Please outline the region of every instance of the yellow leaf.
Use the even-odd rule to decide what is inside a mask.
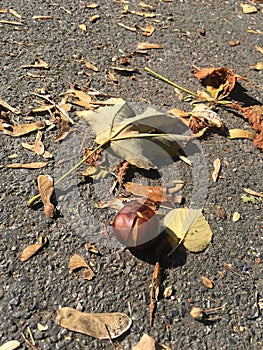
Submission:
[[[180,208],[178,209],[174,209],[168,212],[164,219],[164,225],[169,229],[168,234],[173,235],[180,239],[185,248],[192,252],[199,252],[205,249],[209,244],[212,238],[212,232],[210,227],[208,223],[202,214],[200,209],[196,209]]]
[[[230,129],[229,128],[227,137],[231,139],[240,138],[246,138],[252,140],[254,140],[255,136],[255,133],[247,130],[237,129]]]

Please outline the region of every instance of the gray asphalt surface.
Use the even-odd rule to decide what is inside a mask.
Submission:
[[[263,166],[262,153],[248,140],[230,140],[218,135],[210,135],[199,142],[207,163],[207,172],[209,176],[208,193],[203,212],[214,233],[212,243],[207,250],[198,254],[187,253],[185,259],[162,270],[162,288],[173,285],[173,297],[158,300],[153,328],[149,328],[149,293],[153,266],[139,259],[103,234],[105,224],[112,220],[114,211],[95,209],[94,202],[109,197],[107,188],[110,184],[106,181],[95,188],[75,174],[58,188],[56,194],[61,216],[54,220],[46,219],[42,207],[28,208],[26,204],[28,199],[37,193],[36,178],[44,170],[26,170],[8,169],[4,165],[14,162],[42,161],[36,156],[22,148],[21,143],[34,140],[35,135],[12,138],[1,133],[1,204],[0,249],[0,345],[15,338],[21,342],[20,349],[27,349],[20,334],[30,327],[38,350],[59,349],[110,349],[110,343],[66,330],[55,324],[56,311],[61,306],[76,307],[80,304],[85,312],[123,312],[132,316],[133,324],[129,332],[114,342],[117,349],[131,349],[145,332],[172,349],[244,349],[259,350],[263,348],[263,321],[261,313],[256,314],[255,302],[263,298],[262,257],[262,202],[244,203],[241,198],[244,187],[262,192],[262,178]],[[262,6],[257,5],[259,11],[254,14],[243,14],[239,1],[150,1],[156,8],[157,18],[144,18],[131,13],[123,15],[121,2],[115,1],[100,1],[97,9],[85,8],[86,1],[2,1],[0,8],[13,9],[22,16],[23,25],[0,24],[1,39],[0,44],[0,97],[23,112],[16,121],[26,121],[26,114],[34,102],[33,93],[44,87],[52,99],[59,101],[58,96],[75,83],[82,88],[89,87],[89,77],[83,73],[82,57],[99,67],[98,73],[92,72],[91,87],[103,93],[120,97],[133,102],[143,102],[169,109],[174,106],[189,111],[192,106],[179,100],[172,87],[146,74],[142,69],[145,65],[192,91],[202,88],[192,74],[193,65],[200,67],[215,66],[229,67],[248,80],[240,82],[253,104],[259,104],[262,99],[262,72],[248,69],[262,59],[262,55],[254,47],[263,46]],[[44,171],[56,178],[81,158],[81,148],[93,144],[93,135],[73,111],[69,114],[76,122],[73,132],[60,144],[54,143],[54,131],[45,131],[45,146],[55,156]],[[116,74],[119,83],[113,85],[105,73],[114,65],[113,58],[132,52],[142,40],[162,44],[163,50],[150,50],[148,54],[131,56],[131,66],[140,69],[134,79]],[[97,276],[91,281],[84,281],[79,273],[69,274],[68,263],[72,254],[80,254],[90,263]],[[204,323],[192,319],[189,314],[193,305],[206,309],[220,306],[226,302],[226,308],[217,312],[220,317],[216,322]],[[20,253],[28,245],[35,242],[40,234],[49,238],[49,245],[25,263],[20,262]],[[250,126],[240,115],[221,110],[220,116],[228,128],[240,128],[251,130]],[[152,24],[157,31],[148,38],[120,27],[117,22],[130,26]],[[193,189],[193,175],[183,163],[177,170],[186,183],[184,195],[187,202]],[[22,69],[21,65],[32,64],[38,57],[49,63],[50,70]],[[218,183],[212,183],[213,160],[221,158],[222,169]],[[96,245],[102,256],[90,255],[83,246],[89,241]],[[209,289],[202,284],[202,275],[214,281],[214,289]],[[0,13],[0,20],[21,21],[10,13]],[[215,210],[217,204],[227,213],[224,220],[217,216]],[[130,1],[130,10],[142,11],[138,1]],[[235,211],[241,213],[240,221],[232,222],[232,216]],[[88,18],[98,13],[101,17],[91,24]],[[49,19],[33,20],[35,15],[53,16]],[[224,263],[231,264],[238,274],[228,271]],[[240,40],[240,45],[229,46],[229,40]],[[46,331],[38,331],[38,323],[48,326]],[[250,34],[247,29],[260,30],[261,34]],[[84,33],[78,26],[84,23],[88,26]],[[15,153],[19,156],[14,160],[8,157]],[[242,273],[246,264],[248,273]]]

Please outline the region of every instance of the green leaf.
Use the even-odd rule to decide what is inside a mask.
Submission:
[[[169,235],[174,235],[181,240],[180,243],[182,243],[185,248],[192,252],[199,252],[204,250],[209,244],[211,240],[212,236],[212,232],[210,227],[204,216],[203,216],[200,209],[196,209],[181,208],[177,209],[174,209],[168,212],[168,213],[164,218],[164,225],[169,229],[168,232]]]

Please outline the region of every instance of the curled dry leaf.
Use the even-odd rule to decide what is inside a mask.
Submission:
[[[46,237],[40,237],[38,243],[29,245],[29,246],[24,249],[21,254],[20,259],[22,262],[26,261],[38,252],[47,242],[48,241]]]
[[[85,268],[84,272],[83,273],[83,278],[86,279],[91,280],[95,275],[91,268],[90,267],[85,261],[82,257],[77,254],[74,254],[70,259],[69,266],[70,272],[80,268]]]
[[[68,307],[63,307],[57,311],[57,321],[59,325],[72,331],[82,333],[93,337],[99,339],[113,339],[118,337],[124,333],[131,327],[132,321],[130,317],[125,314],[121,313],[84,313]]]
[[[221,168],[221,162],[219,158],[218,158],[216,159],[215,159],[213,163],[214,165],[214,170],[212,174],[212,178],[214,182],[216,182],[218,178]]]
[[[205,68],[198,70],[192,71],[196,78],[200,80],[203,86],[209,91],[213,98],[220,99],[229,96],[235,85],[237,77],[232,69],[226,68],[218,67],[216,68]]]
[[[202,276],[202,281],[203,283],[207,288],[212,289],[213,287],[213,282],[208,278],[204,276]]]
[[[0,121],[0,130],[4,132],[6,134],[15,137],[17,137],[28,134],[37,130],[41,130],[41,129],[45,128],[46,124],[45,121],[39,121],[27,124],[18,125],[14,125],[1,121],[1,118]]]
[[[164,219],[164,225],[169,229],[168,233],[171,238],[180,239],[180,243],[182,243],[186,249],[192,252],[199,252],[204,250],[209,244],[212,238],[212,232],[210,227],[204,216],[203,216],[200,209],[196,209],[180,208],[178,209],[174,209],[168,212]],[[177,244],[173,250],[179,245]]]
[[[54,189],[53,178],[49,175],[39,175],[37,179],[39,192],[43,203],[44,205],[44,211],[45,215],[49,218],[52,218],[55,214],[55,208],[53,204],[51,202],[51,197],[53,193]]]

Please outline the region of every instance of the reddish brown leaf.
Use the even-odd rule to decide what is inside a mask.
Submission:
[[[198,70],[193,71],[194,76],[201,81],[202,85],[204,85],[214,97],[218,98],[219,97],[225,97],[229,96],[235,85],[236,81],[236,76],[233,70],[228,68],[216,67],[218,68],[205,68]],[[217,96],[213,95],[216,94]]]
[[[124,185],[126,189],[126,190],[137,196],[148,198],[150,200],[155,203],[160,203],[169,201],[171,199],[169,195],[166,195],[166,187],[160,186],[147,186],[140,184],[129,182],[128,182]]]

